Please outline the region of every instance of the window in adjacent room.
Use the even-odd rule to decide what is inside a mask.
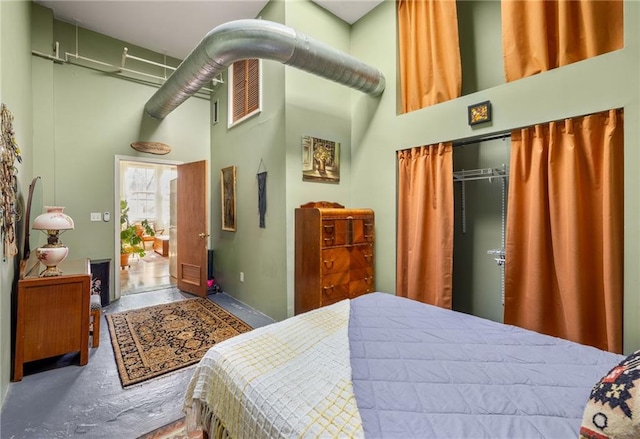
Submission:
[[[249,59],[235,62],[229,69],[228,77],[229,91],[229,115],[228,126],[230,127],[260,112],[261,108],[261,60],[257,59]]]
[[[177,168],[173,165],[164,165],[133,162],[122,162],[121,167],[122,182],[121,199],[127,200],[129,208],[129,218],[132,223],[147,220],[153,223],[156,229],[168,229],[170,220],[170,181],[177,177]]]

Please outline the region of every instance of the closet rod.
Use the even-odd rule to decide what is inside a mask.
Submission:
[[[501,139],[510,138],[512,133],[508,132],[488,136],[456,141],[452,142],[454,147],[463,146],[471,144],[475,144],[481,142]]]

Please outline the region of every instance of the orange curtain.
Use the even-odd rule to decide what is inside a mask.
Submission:
[[[397,4],[398,20],[398,35],[402,99],[402,112],[406,113],[428,106],[460,97],[462,77],[459,44],[456,2],[452,0],[399,0]]]
[[[615,352],[622,352],[623,256],[623,116],[621,111],[612,111],[527,128],[512,132],[512,144],[507,219],[504,322]]]
[[[446,308],[451,308],[453,257],[453,147],[450,142],[432,146],[417,147],[398,152],[398,181],[397,258],[396,295],[405,297]]]
[[[515,80],[619,49],[623,48],[623,0],[525,0],[501,0],[503,47],[506,82]]]

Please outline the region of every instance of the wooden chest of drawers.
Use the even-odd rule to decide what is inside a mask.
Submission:
[[[374,291],[374,244],[375,240],[374,213],[371,209],[347,209],[339,207],[302,207],[295,210],[295,314],[301,313],[337,302],[347,298],[353,298],[366,293]]]
[[[23,378],[24,363],[73,352],[80,352],[79,365],[86,365],[89,357],[90,286],[91,282],[90,260],[64,261],[60,266],[64,275],[51,277],[28,276],[18,281],[15,351],[13,381],[19,381]]]

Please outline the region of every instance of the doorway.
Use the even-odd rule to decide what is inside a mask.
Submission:
[[[175,182],[177,175],[177,165],[182,162],[123,156],[115,156],[115,207],[114,224],[116,261],[114,265],[115,279],[115,299],[127,295],[169,288],[176,285],[176,279],[169,269],[172,256],[171,241],[175,242],[177,231],[175,227],[175,214],[172,210],[175,206],[175,200],[171,193],[171,181]],[[141,252],[130,254],[128,261],[121,262],[119,257],[121,253],[120,236],[121,227],[120,216],[120,200],[127,200],[129,224],[138,226],[142,240],[139,245]],[[142,222],[148,224],[153,233],[146,233]]]

